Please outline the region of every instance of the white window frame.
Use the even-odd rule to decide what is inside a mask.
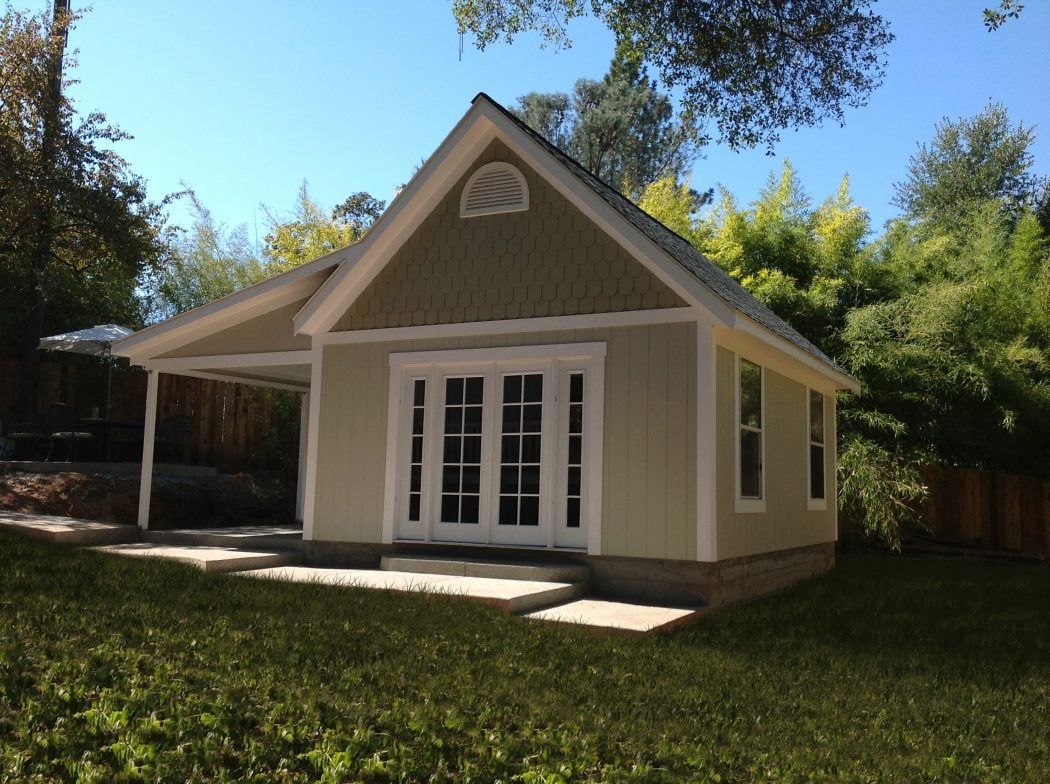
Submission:
[[[805,406],[806,406],[806,436],[805,440],[806,448],[805,454],[806,476],[807,511],[825,511],[827,507],[828,484],[827,477],[828,435],[827,418],[827,393],[807,386]],[[824,473],[824,498],[812,498],[812,466],[810,458],[810,452],[813,446],[819,445],[811,438],[812,428],[810,398],[813,393],[821,395],[822,401],[822,429],[824,440],[819,444],[823,451],[822,469]]]
[[[412,379],[427,378],[427,395],[424,434],[424,456],[432,467],[441,461],[441,439],[438,431],[444,419],[443,408],[444,391],[440,379],[448,375],[486,375],[486,417],[482,448],[483,471],[482,518],[476,543],[491,546],[525,546],[601,553],[601,520],[605,342],[473,349],[390,353],[390,365],[383,540],[387,544],[399,540],[408,501],[407,451],[410,447],[411,388]],[[498,497],[498,436],[503,374],[543,370],[553,405],[545,405],[544,433],[542,478],[548,498],[541,511],[547,541],[521,544],[493,542],[494,514],[489,507]],[[565,522],[558,500],[564,486],[562,458],[567,452],[564,423],[568,404],[563,381],[574,370],[585,374],[584,403],[584,441],[581,524],[580,529],[568,529],[574,542],[566,545]],[[436,533],[434,498],[440,495],[433,468],[424,472],[420,530],[409,541],[443,541]]]
[[[736,353],[734,368],[735,372],[734,381],[735,396],[734,415],[734,472],[735,476],[734,511],[738,513],[764,513],[766,509],[766,444],[767,440],[766,391],[766,369],[761,363]],[[741,419],[741,360],[757,366],[760,372],[760,406],[761,428],[759,428],[761,449],[760,454],[760,495],[756,497],[743,497],[741,491],[741,461],[740,436],[742,428]]]

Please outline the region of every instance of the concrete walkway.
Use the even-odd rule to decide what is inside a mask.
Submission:
[[[642,634],[675,628],[698,618],[705,609],[616,602],[582,596],[587,583],[578,566],[488,562],[477,560],[459,562],[454,559],[392,556],[385,560],[383,569],[343,569],[300,565],[301,530],[282,526],[248,526],[236,528],[143,532],[143,542],[137,527],[55,516],[31,515],[0,511],[0,529],[56,544],[88,547],[110,554],[171,560],[211,572],[234,572],[259,579],[317,583],[325,585],[446,595],[477,601],[532,620],[573,624],[613,633]]]
[[[135,526],[79,519],[60,516],[38,515],[0,511],[0,530],[7,530],[27,537],[52,543],[74,546],[94,546],[136,541],[138,532]]]

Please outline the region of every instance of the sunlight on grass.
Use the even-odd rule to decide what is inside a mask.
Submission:
[[[526,622],[455,598],[210,575],[177,565],[63,550],[0,534],[0,781],[584,781],[767,781],[800,782],[1046,781],[1050,770],[1050,570],[1043,566],[853,557],[830,575],[765,600],[723,611],[678,632],[641,638],[600,637],[576,628]]]

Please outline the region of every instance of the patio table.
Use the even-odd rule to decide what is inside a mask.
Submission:
[[[115,444],[119,447],[128,447],[125,457],[133,456],[134,447],[141,449],[142,438],[135,439],[133,435],[136,431],[140,433],[144,432],[145,423],[141,421],[113,420],[100,417],[88,417],[79,420],[79,424],[90,432],[95,432],[100,435],[103,446],[103,454],[106,462],[113,462],[113,448]],[[139,455],[136,459],[142,459]]]

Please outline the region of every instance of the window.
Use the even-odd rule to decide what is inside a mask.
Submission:
[[[738,469],[738,499],[757,501],[763,500],[763,372],[762,367],[740,357],[738,368],[738,397],[737,401],[739,430]],[[759,508],[742,508],[738,503],[738,511],[763,511]]]
[[[809,390],[808,411],[808,437],[809,490],[810,508],[822,509],[826,500],[825,477],[825,440],[824,417],[824,395],[813,390]]]
[[[540,522],[540,480],[542,444],[543,373],[511,374],[503,376],[503,391],[501,435],[501,458],[498,525],[538,526]]]
[[[576,372],[569,375],[569,393],[566,493],[566,527],[579,529],[581,518],[583,456],[584,390],[584,373]]]

